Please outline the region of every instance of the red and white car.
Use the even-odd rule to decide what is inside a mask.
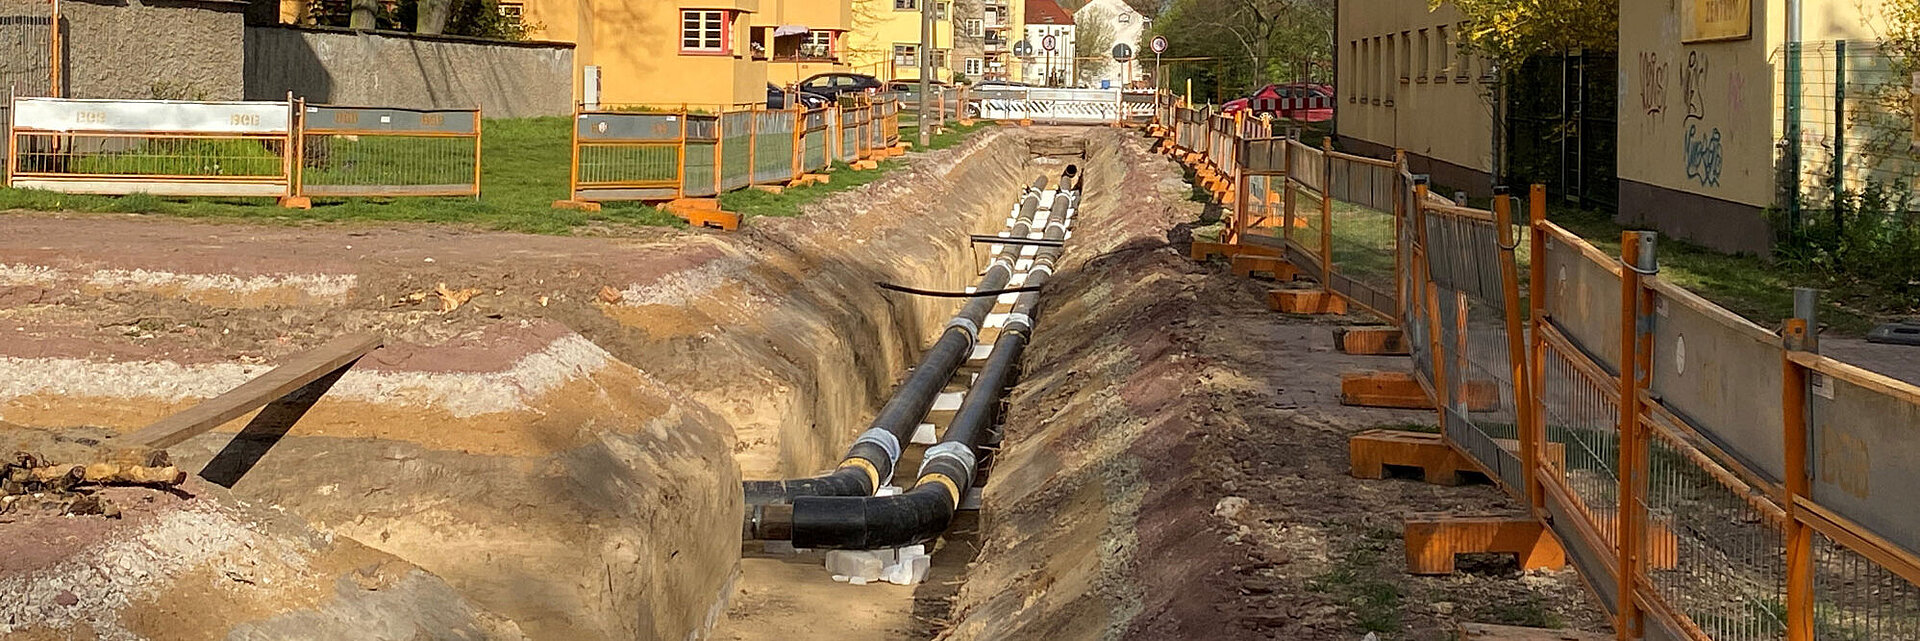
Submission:
[[[1222,113],[1233,113],[1244,110],[1254,114],[1270,114],[1277,118],[1312,123],[1327,121],[1333,119],[1334,92],[1332,86],[1313,83],[1270,84],[1251,96],[1227,102],[1222,107]]]

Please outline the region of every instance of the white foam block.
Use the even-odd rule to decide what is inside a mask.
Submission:
[[[989,313],[985,320],[985,327],[990,328],[998,328],[1003,327],[1010,316],[1010,313]]]
[[[1026,281],[1029,273],[1025,271],[1021,271],[1012,276],[1009,281],[1009,287],[1021,287]]]
[[[964,392],[941,392],[935,399],[931,409],[933,411],[953,411],[959,409],[962,403],[964,396]],[[988,346],[989,350],[992,348]]]
[[[1030,270],[1035,261],[1033,258],[1027,257],[1019,258],[1015,263],[1015,269],[1023,274],[1027,271]]]
[[[1017,293],[1006,293],[999,296],[997,300],[998,303],[1007,304],[1012,304],[1017,301],[1019,294]]]
[[[917,426],[910,440],[911,444],[928,445],[936,444],[938,440],[936,433],[936,426],[931,423],[920,423]]]
[[[848,583],[863,584],[881,579],[885,566],[880,555],[870,551],[848,550],[833,550],[828,552],[825,558],[826,569],[833,575],[848,577]]]
[[[1022,246],[1020,254],[1023,258],[1030,258],[1036,256],[1039,248],[1040,247],[1032,245]]]
[[[986,360],[992,351],[992,346],[984,344],[976,344],[970,357],[970,360]]]

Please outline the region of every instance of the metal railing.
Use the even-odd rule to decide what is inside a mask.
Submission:
[[[420,110],[312,105],[301,110],[297,193],[320,197],[399,196],[480,196],[481,119],[479,110]]]
[[[1627,636],[1711,641],[1920,639],[1920,517],[1906,493],[1920,486],[1920,388],[1820,355],[1810,311],[1786,320],[1780,332],[1761,327],[1660,277],[1652,233],[1626,232],[1619,256],[1606,253],[1544,218],[1546,188],[1536,185],[1525,198],[1527,217],[1517,220],[1517,199],[1497,193],[1491,209],[1466,208],[1434,196],[1403,162],[1354,157],[1293,139],[1249,136],[1244,127],[1221,126],[1221,116],[1161,99],[1154,131],[1232,205],[1223,239],[1229,247],[1276,242],[1256,232],[1271,200],[1282,200],[1283,254],[1303,273],[1403,329],[1416,376],[1438,409],[1445,440],[1546,522]],[[1348,271],[1372,269],[1376,253],[1387,253],[1394,273],[1385,289],[1340,284]],[[1388,226],[1383,232],[1341,233],[1360,224],[1328,213],[1334,204],[1369,213]],[[1523,292],[1518,254],[1525,243],[1528,275]],[[1801,290],[1796,308],[1814,309],[1811,290]],[[1301,201],[1320,206],[1318,215],[1297,213]]]
[[[200,102],[145,100],[94,100],[15,97],[0,113],[7,116],[5,141],[0,143],[7,186],[87,194],[282,198],[381,196],[479,196],[481,114],[476,110],[416,110],[308,105],[301,101]]]
[[[575,114],[572,141],[573,155],[570,184],[573,202],[628,201],[665,201],[693,197],[708,197],[758,184],[784,184],[829,167],[834,161],[847,162],[873,157],[898,142],[898,103],[890,97],[851,105],[840,105],[811,110],[745,107],[698,110],[684,108],[637,111],[603,110],[580,111]]]

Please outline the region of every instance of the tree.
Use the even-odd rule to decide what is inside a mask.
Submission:
[[[1191,79],[1202,94],[1222,96],[1249,92],[1276,80],[1323,80],[1331,77],[1334,0],[1174,0],[1155,16],[1152,28],[1142,40],[1161,34],[1171,42],[1170,57],[1204,60],[1180,65],[1171,74],[1175,83]]]
[[[1111,61],[1108,57],[1113,46],[1115,34],[1112,25],[1112,15],[1100,6],[1080,10],[1075,16],[1075,51],[1078,82],[1085,83],[1105,73]]]
[[[1451,2],[1465,17],[1467,25],[1462,32],[1463,47],[1492,64],[1493,81],[1483,95],[1493,124],[1490,163],[1493,185],[1504,182],[1504,163],[1508,124],[1505,119],[1506,89],[1510,78],[1529,58],[1544,54],[1563,55],[1577,49],[1616,50],[1618,46],[1618,0],[1428,0],[1433,10]]]

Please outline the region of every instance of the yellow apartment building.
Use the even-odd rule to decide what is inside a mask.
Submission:
[[[934,68],[933,80],[950,81],[959,62],[950,59],[954,38],[953,3],[948,0],[852,0],[852,25],[845,57],[852,71],[873,75],[883,80],[919,78],[921,30],[921,2],[933,3],[934,15],[931,61]]]
[[[1786,146],[1784,76],[1789,17],[1785,0],[1621,0],[1620,11],[1618,134],[1619,221],[1653,226],[1663,232],[1726,251],[1766,253],[1772,237],[1763,212],[1781,204],[1781,174],[1794,176],[1795,170],[1779,171]],[[1805,109],[1833,112],[1832,42],[1839,39],[1866,45],[1886,31],[1881,0],[1803,0],[1799,19],[1802,29]],[[1821,153],[1831,131],[1815,122],[1800,133],[1802,151],[1810,157]]]
[[[575,101],[588,99],[589,67],[598,73],[597,98],[601,105],[679,105],[721,106],[765,103],[767,83],[787,84],[819,72],[844,69],[845,48],[853,21],[852,0],[526,0],[520,9],[535,39],[575,43]]]
[[[1407,151],[1411,171],[1431,175],[1435,184],[1467,190],[1479,196],[1490,192],[1490,177],[1496,161],[1492,156],[1492,115],[1487,93],[1492,78],[1487,65],[1460,46],[1464,17],[1450,3],[1431,10],[1427,0],[1346,0],[1339,4],[1336,36],[1335,133],[1344,148],[1366,155],[1388,159],[1396,148]]]

